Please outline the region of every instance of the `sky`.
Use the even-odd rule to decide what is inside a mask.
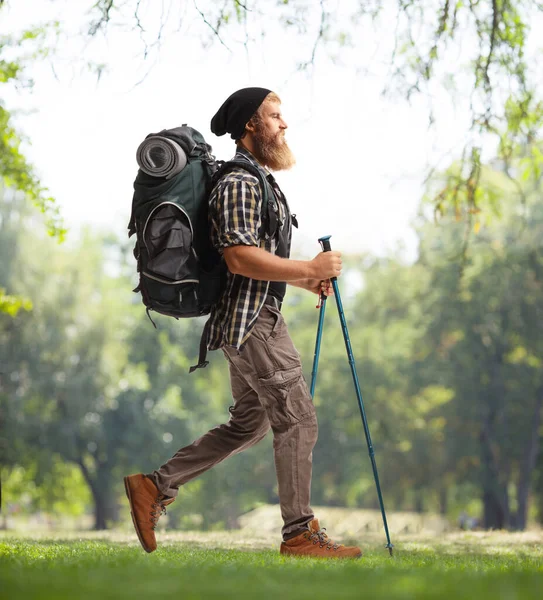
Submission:
[[[179,31],[169,31],[160,50],[143,59],[144,46],[139,32],[114,27],[91,43],[77,35],[89,20],[84,10],[93,3],[86,0],[30,0],[19,2],[11,1],[1,13],[0,36],[57,17],[69,35],[61,37],[56,54],[29,71],[35,83],[32,91],[2,87],[2,101],[15,115],[17,127],[31,142],[23,147],[45,184],[57,200],[73,240],[82,226],[90,225],[125,235],[131,207],[133,181],[137,172],[136,149],[147,134],[186,123],[202,132],[217,158],[228,159],[234,154],[234,142],[227,136],[217,138],[208,129],[212,115],[233,91],[250,85],[274,89],[282,98],[282,110],[288,124],[287,139],[298,160],[292,171],[278,173],[276,177],[301,225],[293,240],[293,255],[310,258],[319,251],[317,238],[332,234],[332,248],[348,253],[368,252],[382,256],[396,250],[406,262],[416,257],[416,236],[412,226],[424,191],[423,182],[428,164],[446,167],[450,158],[461,150],[468,113],[449,98],[437,96],[438,127],[428,131],[428,101],[421,97],[409,103],[402,98],[385,98],[382,94],[390,70],[385,58],[392,42],[391,28],[366,29],[343,54],[341,63],[331,58],[325,48],[317,49],[315,66],[307,72],[297,71],[296,61],[310,54],[313,41],[270,25],[266,37],[248,48],[234,39],[227,50],[219,41],[209,45],[209,29],[196,12],[187,8]],[[108,65],[101,78],[81,67],[90,60]],[[156,23],[162,3],[149,3],[145,23]],[[154,32],[149,30],[148,39],[154,39]]]

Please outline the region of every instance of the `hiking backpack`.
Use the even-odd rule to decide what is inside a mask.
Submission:
[[[140,292],[150,320],[156,326],[149,313],[152,311],[177,318],[187,318],[207,315],[218,300],[225,284],[226,266],[223,259],[211,244],[208,220],[208,205],[211,191],[220,178],[234,168],[242,168],[259,178],[263,195],[262,209],[263,221],[268,211],[268,186],[264,172],[247,161],[217,161],[201,134],[193,128],[185,126],[166,130],[147,136],[138,149],[137,158],[140,168],[134,183],[134,192],[128,236],[136,235],[134,254],[139,275],[139,285],[132,291]],[[261,234],[266,230],[263,223]]]

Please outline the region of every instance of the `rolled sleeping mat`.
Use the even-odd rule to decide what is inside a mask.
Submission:
[[[187,162],[187,157],[184,151],[179,144],[168,138],[159,135],[147,137],[140,145],[137,150],[136,160],[141,170],[150,176],[161,177],[168,179],[178,174],[185,166]]]

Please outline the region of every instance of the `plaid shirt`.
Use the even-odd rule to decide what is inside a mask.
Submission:
[[[262,192],[257,177],[242,169],[234,169],[221,179],[211,193],[209,214],[211,229],[211,240],[216,249],[222,254],[225,248],[237,245],[257,246],[275,255],[277,248],[277,235],[260,237]],[[225,290],[219,301],[212,309],[210,317],[207,344],[209,350],[214,350],[226,345],[239,349],[247,340],[262,308],[269,288],[269,282],[250,278],[228,271]],[[285,198],[280,191],[270,173],[267,178],[275,192],[272,198],[268,193],[268,199],[281,221],[285,221],[284,216],[289,213]],[[235,160],[245,160],[262,169],[253,156],[243,148],[239,148],[235,156]]]

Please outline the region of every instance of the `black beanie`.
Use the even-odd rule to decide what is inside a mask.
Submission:
[[[211,131],[219,137],[227,133],[231,134],[232,139],[236,140],[241,138],[245,130],[245,126],[258,109],[271,90],[257,87],[250,87],[241,89],[235,92],[225,101],[211,120]]]

